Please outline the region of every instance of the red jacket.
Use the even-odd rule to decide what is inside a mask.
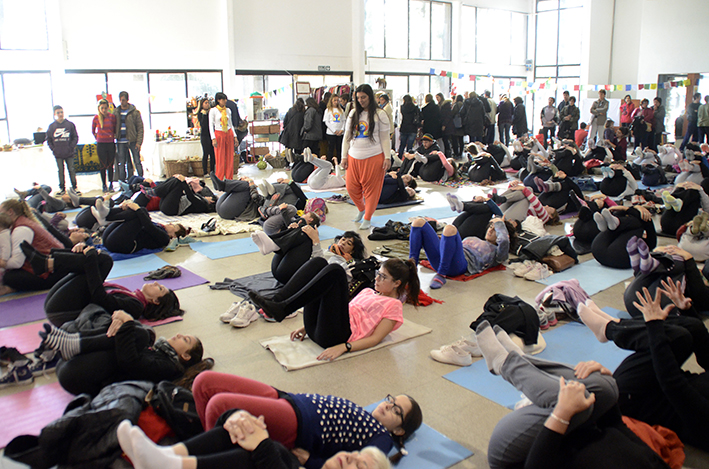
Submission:
[[[631,124],[633,119],[632,115],[635,109],[634,103],[630,102],[629,104],[624,102],[620,107],[620,120],[621,124]]]

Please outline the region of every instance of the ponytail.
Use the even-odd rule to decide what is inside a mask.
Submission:
[[[412,407],[405,417],[401,427],[405,432],[401,435],[391,435],[395,443],[399,450],[396,454],[392,455],[389,459],[394,464],[398,463],[402,457],[408,455],[408,453],[405,448],[404,442],[419,428],[422,423],[422,412],[418,403],[410,396],[406,395],[406,397],[410,400]]]
[[[401,282],[397,290],[397,295],[400,299],[406,296],[406,302],[411,304],[417,307],[420,288],[420,284],[418,276],[417,267],[414,261],[410,259],[406,260],[394,258],[383,262],[382,267],[392,276],[393,280]]]

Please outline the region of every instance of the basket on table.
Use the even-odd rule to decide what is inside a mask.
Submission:
[[[189,172],[191,164],[187,161],[183,160],[171,160],[163,159],[165,171],[166,176],[170,177],[175,174],[180,174],[185,176],[189,176]]]

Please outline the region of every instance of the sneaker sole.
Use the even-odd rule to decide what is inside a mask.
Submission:
[[[7,387],[21,386],[34,383],[34,376],[32,376],[31,379],[27,379],[25,380],[0,384],[0,389],[9,388]]]
[[[457,366],[470,366],[472,363],[472,359],[468,364],[467,360],[465,363],[459,363],[453,360],[444,358],[445,357],[438,357],[433,353],[438,351],[432,351],[430,354],[431,358],[438,362],[446,364],[449,364]]]
[[[242,328],[246,327],[256,320],[260,317],[258,313],[255,313],[255,314],[247,319],[248,322],[243,323],[241,322],[237,323],[231,322],[230,323],[231,326],[237,328]]]

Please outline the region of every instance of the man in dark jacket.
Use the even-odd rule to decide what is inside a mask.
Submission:
[[[463,108],[461,111],[465,132],[469,137],[469,142],[482,142],[485,134],[485,108],[484,104],[488,104],[485,99],[485,103],[479,99],[476,93],[472,92],[464,102]]]
[[[119,180],[125,181],[133,175],[133,166],[141,178],[144,173],[140,158],[140,149],[142,145],[144,136],[144,128],[142,118],[140,113],[135,106],[129,103],[129,93],[124,91],[119,92],[120,106],[115,108],[114,113],[116,120],[115,136],[117,144],[117,156],[115,162],[116,170]],[[132,158],[132,164],[129,155],[129,151]]]
[[[698,110],[700,105],[701,97],[701,93],[695,93],[691,104],[687,107],[686,118],[688,123],[687,130],[679,150],[683,152],[687,144],[691,141],[698,141]]]
[[[69,172],[70,179],[73,190],[78,193],[76,177],[74,165],[74,153],[78,140],[78,134],[75,125],[70,121],[64,119],[64,112],[62,107],[58,105],[53,107],[54,111],[55,121],[47,128],[47,142],[54,155],[57,165],[60,191],[57,195],[65,195],[65,185],[64,164]]]
[[[509,145],[509,132],[512,124],[513,110],[514,107],[506,95],[502,95],[502,98],[497,108],[498,118],[498,125],[500,137],[500,141],[504,143],[506,146]]]

